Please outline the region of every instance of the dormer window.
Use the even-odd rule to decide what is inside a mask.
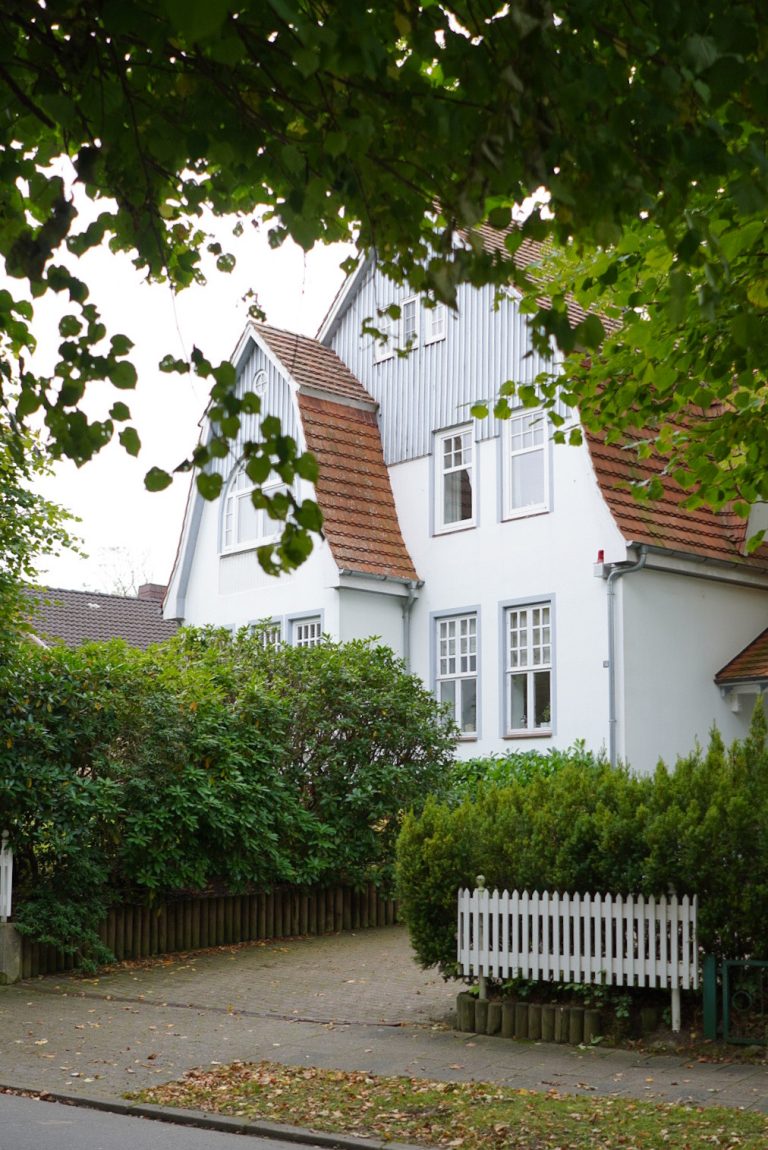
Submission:
[[[246,473],[242,463],[234,473],[227,488],[223,506],[222,539],[222,551],[228,552],[252,548],[274,541],[281,531],[281,521],[270,518],[266,509],[254,507],[252,496],[256,486]],[[288,490],[286,486],[277,476],[260,486],[268,498]]]

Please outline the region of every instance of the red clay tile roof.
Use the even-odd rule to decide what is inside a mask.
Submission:
[[[263,324],[255,324],[254,329],[265,342],[300,387],[308,387],[374,407],[375,401],[334,351],[311,338],[279,330]]]
[[[768,546],[763,545],[753,554],[747,557],[743,552],[746,528],[744,521],[727,512],[717,512],[705,507],[685,509],[680,506],[687,494],[671,478],[662,474],[664,462],[659,456],[639,462],[633,451],[618,444],[608,444],[600,437],[586,432],[586,438],[600,489],[622,535],[629,541],[710,559],[736,563],[745,568],[768,573]],[[638,500],[630,489],[630,483],[650,479],[656,475],[661,479],[664,491],[661,499],[645,502]]]
[[[324,516],[324,533],[339,569],[413,580],[418,578],[402,537],[387,469],[384,460],[375,413],[334,401],[299,393],[299,405],[308,447],[317,458],[320,472],[316,489],[317,499]]]
[[[119,638],[134,646],[142,649],[172,637],[178,629],[178,622],[163,620],[161,613],[161,603],[150,598],[132,598],[86,591],[29,587],[25,592],[30,604],[29,621],[35,634],[47,644],[62,643],[68,646],[77,646],[81,643]]]
[[[715,675],[715,683],[722,684],[768,679],[768,629],[766,629]]]

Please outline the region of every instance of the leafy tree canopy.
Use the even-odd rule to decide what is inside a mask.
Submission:
[[[766,287],[761,221],[766,209],[766,39],[760,4],[668,0],[620,5],[610,0],[524,0],[504,6],[496,0],[335,0],[167,0],[151,5],[115,0],[19,0],[0,9],[0,256],[19,289],[0,292],[2,403],[22,421],[42,413],[54,451],[83,463],[116,433],[127,452],[139,452],[139,437],[122,394],[103,421],[88,420],[81,406],[89,382],[106,379],[123,394],[137,382],[127,337],[106,330],[75,258],[104,242],[129,254],[148,277],[181,288],[200,278],[206,248],[225,272],[233,259],[206,231],[205,212],[266,220],[276,246],[289,235],[306,249],[318,242],[353,239],[360,251],[373,248],[385,273],[451,304],[461,283],[518,286],[542,341],[594,350],[597,374],[575,371],[568,395],[588,413],[597,404],[604,420],[637,404],[661,426],[680,406],[716,398],[730,401],[735,368],[737,402],[759,412],[764,390]],[[524,238],[598,246],[597,267],[577,283],[569,272],[562,288],[622,285],[619,301],[639,310],[625,349],[608,341],[596,316],[569,328],[562,295],[546,311],[536,304],[537,288],[510,258]],[[204,472],[211,459],[226,454],[243,410],[258,408],[258,396],[234,397],[232,366],[212,364],[197,350],[188,364],[168,358],[163,367],[210,377],[213,438],[187,459],[205,496],[216,496],[221,480]],[[48,375],[30,371],[26,358],[34,343],[34,301],[47,292],[67,300],[57,364]],[[272,422],[248,451],[255,473],[312,474],[312,466]],[[317,509],[293,507],[274,562],[289,569],[306,555]],[[715,494],[728,497],[748,447],[745,438],[724,431],[714,462],[725,477]],[[514,206],[544,187],[550,200],[489,250],[476,229],[484,223],[506,229]],[[630,342],[660,315],[666,327],[662,349],[638,368]],[[597,383],[611,370],[616,353],[621,387],[600,406]],[[695,485],[704,467],[695,451],[687,461]],[[145,482],[158,489],[171,477],[153,468]],[[768,497],[768,480],[759,476],[749,490]],[[701,457],[709,467],[713,456],[704,440]],[[468,244],[453,243],[457,228],[470,238]]]
[[[7,649],[27,627],[20,588],[22,581],[35,578],[35,564],[41,555],[53,554],[65,547],[77,547],[65,524],[71,518],[66,511],[34,492],[32,482],[35,475],[44,474],[48,469],[47,457],[34,437],[19,432],[15,444],[23,449],[23,459],[19,462],[0,434],[0,661],[4,660]]]

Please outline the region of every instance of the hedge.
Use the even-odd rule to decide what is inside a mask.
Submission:
[[[698,747],[671,770],[661,763],[653,776],[639,776],[578,749],[558,761],[553,771],[551,759],[543,755],[540,769],[509,770],[506,784],[475,782],[473,794],[454,804],[432,796],[421,812],[408,815],[398,841],[398,891],[401,913],[409,924],[416,955],[423,966],[437,965],[447,974],[455,971],[456,889],[474,885],[477,873],[484,874],[488,888],[651,894],[699,895],[699,938],[704,950],[727,958],[768,958],[768,760],[765,712],[760,704],[755,710],[748,738],[727,748],[715,730],[705,751]]]
[[[203,889],[213,881],[234,892],[277,883],[391,883],[396,835],[404,808],[420,808],[428,792],[439,787],[450,765],[454,736],[434,699],[386,648],[365,642],[325,643],[311,649],[269,646],[260,633],[207,630],[183,630],[174,640],[142,652],[120,642],[47,650],[24,646],[0,670],[0,811],[15,853],[17,925],[39,940],[82,950],[110,902],[122,894],[145,900],[170,890]]]

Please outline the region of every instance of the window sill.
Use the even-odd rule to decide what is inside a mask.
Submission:
[[[457,742],[468,743],[477,742],[479,738],[479,734],[473,733],[475,734],[460,734],[457,739]]]
[[[518,740],[536,738],[551,738],[553,734],[553,729],[535,729],[533,730],[524,730],[506,733],[501,737],[505,740]]]
[[[522,519],[531,518],[543,515],[549,514],[551,510],[549,506],[544,506],[536,505],[529,508],[523,508],[514,511],[506,512],[502,515],[502,522],[511,522]]]
[[[439,537],[475,529],[477,525],[475,520],[470,522],[463,522],[442,527],[435,527],[433,533],[434,537]]]

